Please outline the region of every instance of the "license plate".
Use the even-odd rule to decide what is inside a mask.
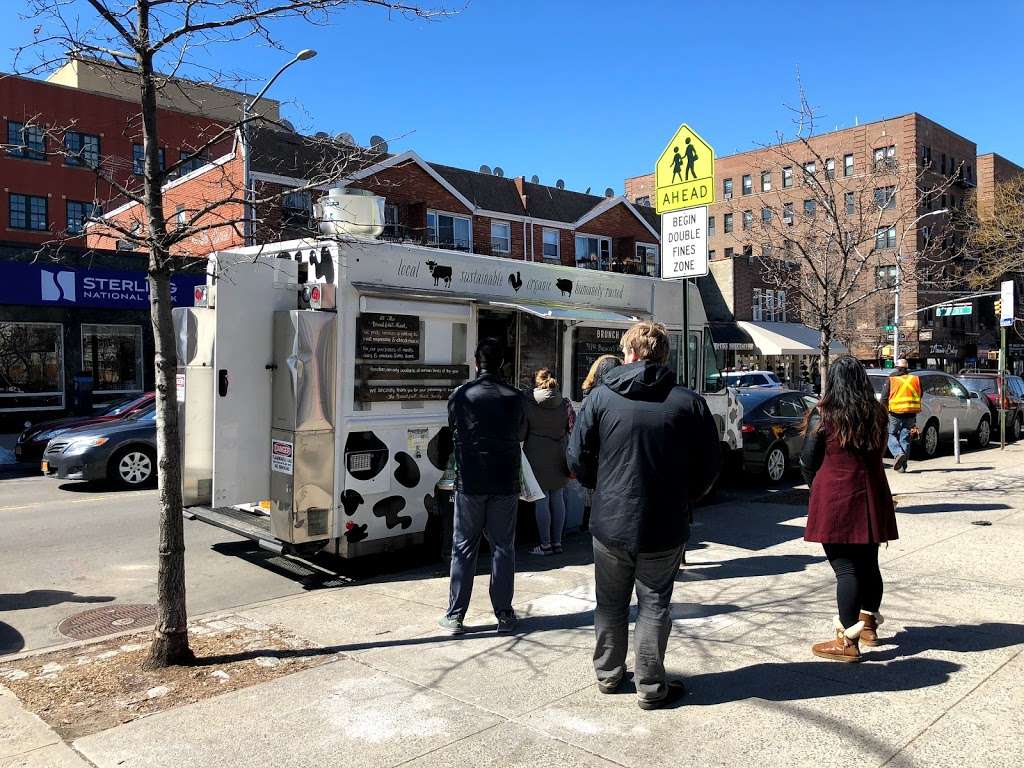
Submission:
[[[41,462],[41,470],[44,474],[48,473],[49,467],[48,461],[45,460]]]
[[[20,459],[23,452],[23,447],[20,445],[16,445],[14,450],[15,458]]]

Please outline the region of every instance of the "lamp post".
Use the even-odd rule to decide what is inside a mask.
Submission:
[[[251,178],[251,153],[250,114],[259,101],[279,77],[289,68],[298,62],[314,58],[318,53],[312,49],[302,49],[290,60],[280,67],[276,73],[270,78],[259,92],[251,99],[243,100],[242,111],[242,132],[244,201],[244,242],[246,246],[253,244],[255,224],[254,199],[254,189]]]
[[[912,229],[922,220],[930,216],[949,213],[949,209],[945,208],[925,213],[917,217],[905,228],[900,240],[900,249],[896,261],[896,273],[895,284],[893,292],[895,297],[892,339],[893,343],[893,362],[900,358],[899,343],[900,298],[902,283],[902,255],[903,241],[907,233]]]

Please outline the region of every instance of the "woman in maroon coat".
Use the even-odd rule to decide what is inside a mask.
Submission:
[[[894,507],[882,460],[886,439],[887,413],[878,401],[862,365],[852,357],[842,357],[829,367],[824,395],[815,410],[810,412],[805,430],[805,442],[801,455],[801,467],[811,490],[805,541],[820,542],[836,575],[838,611],[835,639],[813,645],[812,652],[818,657],[845,662],[861,661],[859,643],[877,645],[877,627],[884,621],[879,611],[883,588],[878,562],[879,543],[898,539]]]

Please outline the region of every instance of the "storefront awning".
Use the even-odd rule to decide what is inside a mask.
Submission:
[[[737,321],[737,325],[749,335],[758,351],[763,355],[817,355],[820,335],[818,331],[802,324],[794,323]],[[831,341],[830,350],[834,353],[845,353],[848,349],[838,341]]]
[[[736,322],[709,322],[709,327],[715,351],[751,351],[755,348],[753,341],[748,333],[738,326]]]
[[[552,320],[609,322],[620,323],[632,323],[638,321],[638,317],[606,310],[588,309],[563,306],[555,306],[498,302],[491,301],[490,305],[516,309],[541,318]]]

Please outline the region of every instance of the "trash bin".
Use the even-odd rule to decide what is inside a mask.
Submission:
[[[82,416],[91,415],[93,410],[93,392],[94,380],[92,375],[87,372],[80,372],[73,377],[73,394],[72,401],[74,414]]]
[[[451,459],[444,473],[435,486],[435,503],[429,523],[433,534],[428,538],[440,562],[449,563],[451,559],[453,538],[454,514],[455,474],[454,459]]]

